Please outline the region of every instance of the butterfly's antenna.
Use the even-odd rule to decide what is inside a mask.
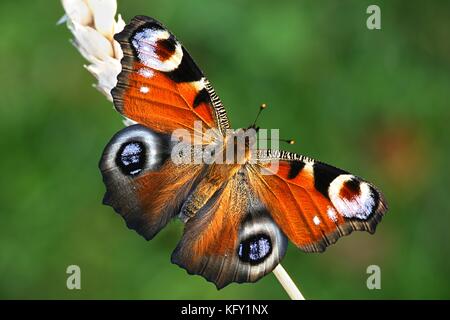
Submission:
[[[256,129],[257,132],[259,129],[260,128],[256,126],[257,121],[263,110],[267,108],[267,104],[266,103],[262,103],[260,106],[259,111],[252,125],[248,127],[251,128]],[[295,140],[291,139],[279,139],[279,141],[281,141],[291,145],[295,144]],[[263,140],[271,141],[271,138],[267,138]]]
[[[279,139],[279,141],[284,142],[288,144],[292,145],[296,143],[296,141],[292,139]],[[264,138],[266,139],[261,139],[264,140],[271,141],[271,138]]]
[[[267,104],[263,103],[260,106],[259,111],[253,123],[249,128],[256,128],[256,123],[259,118],[259,117],[263,110],[267,108]]]
[[[285,142],[291,145],[295,144],[296,142],[295,140],[291,139],[280,139],[280,141]]]

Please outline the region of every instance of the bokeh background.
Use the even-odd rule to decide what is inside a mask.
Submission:
[[[164,22],[182,41],[214,85],[225,104],[234,127],[245,127],[253,120],[260,102],[270,106],[261,119],[261,127],[280,128],[282,137],[297,139],[297,144],[285,148],[341,167],[374,182],[386,195],[391,208],[375,234],[355,233],[339,241],[322,254],[305,254],[290,245],[283,264],[307,298],[324,299],[419,299],[450,298],[449,277],[450,268],[449,145],[450,96],[450,2],[330,0],[318,1],[198,1],[137,0],[119,2],[119,11],[128,22],[136,14],[150,15]],[[101,203],[104,187],[97,165],[103,148],[114,133],[122,128],[121,118],[103,96],[91,87],[95,79],[83,68],[84,60],[69,42],[70,34],[64,25],[56,26],[56,22],[64,13],[59,1],[1,0],[0,5],[0,153],[0,298],[125,299],[284,299],[288,297],[272,274],[253,284],[233,284],[220,291],[199,276],[191,276],[170,261],[170,256],[181,234],[182,224],[174,221],[150,243],[126,228],[121,217]],[[382,31],[371,31],[366,28],[366,7],[377,3],[382,9]],[[72,264],[81,266],[82,290],[66,289],[66,267]],[[373,263],[381,268],[381,290],[368,290],[366,268]]]

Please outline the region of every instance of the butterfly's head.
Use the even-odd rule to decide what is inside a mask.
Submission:
[[[254,128],[248,128],[242,129],[234,130],[230,133],[226,139],[226,148],[228,154],[232,152],[233,156],[233,163],[241,164],[245,163],[250,159],[251,155],[251,150],[256,148],[257,142],[257,130]]]

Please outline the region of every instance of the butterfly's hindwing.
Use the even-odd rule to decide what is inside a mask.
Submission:
[[[172,262],[184,268],[191,274],[199,274],[214,283],[220,289],[232,282],[254,282],[273,270],[285,255],[287,244],[287,238],[273,221],[268,211],[254,195],[248,184],[245,170],[235,176],[221,188],[215,196],[186,223],[184,234],[180,242],[172,255]]]
[[[133,229],[147,239],[153,238],[172,218],[176,216],[189,193],[197,178],[201,177],[202,165],[187,164],[175,166],[171,159],[171,153],[172,147],[170,137],[140,125],[133,125],[122,130],[114,136],[105,148],[99,165],[106,188],[104,203],[113,207],[125,220],[129,228]]]

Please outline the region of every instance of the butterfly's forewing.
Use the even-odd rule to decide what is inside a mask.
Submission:
[[[267,210],[255,196],[249,186],[246,172],[243,170],[228,181],[224,181],[224,184],[206,206],[201,209],[197,214],[186,223],[185,230],[182,238],[172,255],[172,262],[184,268],[191,274],[198,274],[215,283],[219,289],[233,282],[254,282],[273,270],[285,255],[287,244],[287,239],[272,219]]]
[[[287,152],[280,151],[260,150],[257,155],[258,163],[251,166],[250,181],[258,196],[267,207],[273,218],[290,240],[305,252],[320,252],[325,250],[327,246],[336,242],[338,238],[349,234],[353,231],[366,231],[373,233],[387,209],[387,205],[382,194],[371,184],[343,170],[325,164],[306,157]]]
[[[223,133],[229,126],[225,110],[210,84],[183,46],[162,24],[151,18],[143,16],[136,16],[120,33],[115,35],[115,39],[120,43],[124,56],[121,62],[122,70],[118,77],[118,82],[112,93],[116,109],[126,117],[159,132],[169,133],[177,129],[185,129],[193,131],[195,121],[199,121],[205,128],[217,128]]]

